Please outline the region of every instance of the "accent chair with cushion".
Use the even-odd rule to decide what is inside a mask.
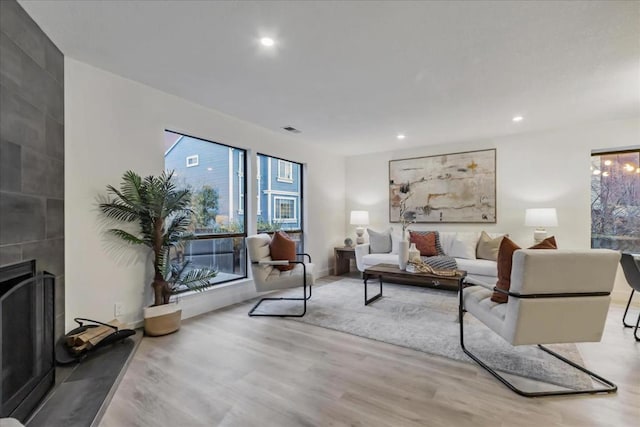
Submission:
[[[587,342],[599,342],[602,336],[611,298],[610,294],[613,288],[620,254],[616,251],[601,249],[575,251],[571,250],[545,250],[524,249],[513,252],[510,289],[506,291],[493,286],[471,286],[460,289],[459,298],[460,340],[463,351],[481,366],[513,391],[527,397],[608,392],[614,392],[618,389],[613,383],[541,345],[545,344]],[[561,390],[529,392],[518,388],[497,372],[501,366],[490,367],[465,347],[463,315],[467,311],[513,346],[537,344],[539,348],[592,377],[605,387],[582,390],[565,389]],[[502,304],[490,300],[494,291],[508,295],[508,301]]]
[[[261,298],[249,312],[249,316],[294,317],[301,317],[305,315],[308,301],[312,293],[312,286],[315,282],[314,271],[314,266],[311,262],[311,257],[307,254],[295,254],[295,242],[292,248],[286,237],[281,234],[276,233],[273,238],[265,233],[250,236],[246,238],[247,247],[256,291],[261,292],[280,290],[303,286],[303,298]],[[259,305],[265,301],[278,301],[276,300],[303,301],[302,313],[294,314],[255,313]],[[283,244],[274,248],[274,244],[281,240]],[[307,257],[308,263],[298,259],[301,257]]]

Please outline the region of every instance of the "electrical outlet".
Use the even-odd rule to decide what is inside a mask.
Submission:
[[[123,315],[123,303],[119,302],[116,302],[114,305],[114,316],[117,317]]]

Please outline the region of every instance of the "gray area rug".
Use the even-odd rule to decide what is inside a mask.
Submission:
[[[314,287],[312,297],[308,304],[307,313],[303,318],[286,318],[417,350],[427,353],[475,364],[461,349],[459,340],[458,307],[457,292],[404,285],[384,283],[383,297],[367,306],[363,306],[363,281],[355,279],[344,279],[339,281]],[[512,346],[467,313],[465,318],[465,346],[495,369],[538,381],[580,389],[593,386],[590,377],[566,365],[534,346]],[[266,313],[300,312],[301,302],[263,302],[259,312]],[[575,344],[559,344],[548,346],[574,362],[583,363]],[[302,288],[280,292],[277,296],[301,296]],[[369,298],[379,291],[377,280],[369,283]]]

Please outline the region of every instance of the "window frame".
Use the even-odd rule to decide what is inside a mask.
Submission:
[[[294,196],[278,195],[274,194],[273,199],[274,207],[273,205],[274,213],[272,221],[280,223],[294,223],[298,221],[297,214],[297,200]],[[292,201],[292,210],[293,218],[282,218],[276,214],[281,213],[281,209],[279,203],[283,201]]]
[[[281,159],[277,159],[278,161],[278,168],[277,181],[289,183],[293,183],[293,162]]]
[[[635,201],[640,194],[633,184],[633,179],[629,180],[632,184],[627,187],[625,173],[629,173],[628,177],[634,177],[640,173],[640,148],[622,148],[617,150],[612,149],[598,150],[592,150],[590,158],[591,169],[590,178],[591,187],[590,228],[590,247],[595,248],[608,248],[625,252],[640,253],[640,237],[634,234],[635,227],[624,223],[639,217],[633,214],[634,206],[637,211],[638,205],[630,204],[620,204],[618,200],[614,203],[609,198],[609,194],[613,194],[614,198],[621,195],[620,190],[624,187],[623,194]],[[628,165],[623,166],[618,156],[631,155],[636,159],[632,162],[636,170],[623,171]],[[616,156],[616,161],[608,163],[603,158],[609,156]],[[618,209],[626,210],[626,215],[616,215]],[[613,230],[605,230],[613,224]],[[622,227],[622,232],[618,233],[618,227]],[[597,156],[597,166],[594,160]],[[613,209],[607,214],[609,208]],[[604,184],[607,180],[610,184]],[[599,180],[595,181],[597,176]]]
[[[234,282],[244,280],[248,278],[248,264],[246,242],[248,224],[246,215],[242,215],[243,231],[234,233],[206,233],[194,234],[190,240],[194,240],[233,239],[242,238],[243,244],[241,259],[244,259],[244,265],[239,265],[244,273],[232,273],[238,277],[213,283],[209,288],[214,288],[220,285]],[[191,138],[237,150],[243,159],[242,168],[242,185],[244,197],[239,198],[239,204],[242,199],[242,210],[246,211],[247,178],[245,173],[246,167],[247,150],[239,147],[233,146],[219,142],[166,128],[163,131]],[[177,294],[192,292],[188,289],[176,291]],[[193,155],[198,157],[199,164],[199,155]],[[230,164],[233,166],[233,162]]]
[[[193,155],[191,155],[186,157],[186,167],[188,168],[192,167],[199,166],[199,155],[197,154]],[[194,160],[195,158],[195,163],[190,163],[190,160]]]

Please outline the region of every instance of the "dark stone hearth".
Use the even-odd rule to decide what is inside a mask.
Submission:
[[[142,338],[142,334],[139,330],[135,336],[126,339],[121,343],[117,343],[97,350],[81,363],[68,367],[59,368],[56,373],[59,383],[44,404],[27,423],[27,427],[83,427],[94,425],[101,417],[120,378],[127,366],[137,346]]]

